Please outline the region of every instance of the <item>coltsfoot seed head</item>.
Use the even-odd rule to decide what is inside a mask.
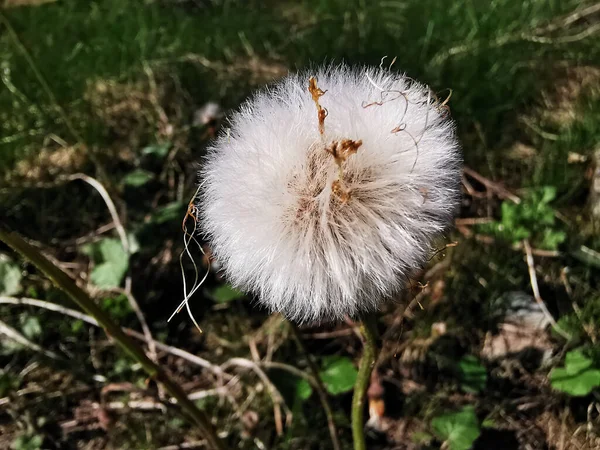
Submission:
[[[200,211],[202,228],[228,280],[236,287],[255,294],[259,302],[269,309],[301,322],[341,318],[374,309],[405,287],[408,277],[423,266],[432,249],[433,241],[451,225],[460,196],[460,174],[461,158],[453,124],[446,109],[426,87],[405,76],[383,69],[337,66],[323,68],[311,74],[291,75],[247,101],[231,119],[230,129],[218,138],[209,151],[201,173]]]

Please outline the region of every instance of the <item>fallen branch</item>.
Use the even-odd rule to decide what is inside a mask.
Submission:
[[[88,315],[72,309],[53,303],[37,299],[5,297],[0,296],[0,304],[24,305],[37,307],[56,312],[81,320],[89,324],[97,327],[101,327],[97,320]],[[156,348],[169,354],[180,357],[197,366],[208,369],[216,375],[220,377],[227,376],[219,366],[213,364],[209,361],[178,348],[156,341],[152,341]],[[134,330],[127,328],[122,328],[124,333],[136,339],[146,342],[146,337],[142,334]]]
[[[209,419],[187,396],[180,386],[165,373],[162,368],[148,358],[143,350],[132,341],[118,325],[114,323],[107,313],[100,308],[89,296],[86,292],[76,285],[70,277],[54,265],[37,250],[14,233],[10,233],[0,229],[0,240],[34,264],[39,270],[45,274],[75,302],[90,315],[95,318],[109,336],[110,335],[123,350],[139,363],[142,368],[154,379],[161,384],[170,395],[175,398],[188,419],[199,428],[210,447],[216,450],[224,450],[224,444],[217,435]]]
[[[264,384],[267,388],[273,402],[277,432],[280,437],[283,433],[283,429],[281,421],[281,409],[284,408],[286,415],[286,424],[290,424],[292,420],[292,413],[291,411],[284,401],[281,394],[262,369],[259,364],[251,360],[243,358],[232,358],[223,364],[221,367],[224,371],[227,367],[235,366],[252,370]]]

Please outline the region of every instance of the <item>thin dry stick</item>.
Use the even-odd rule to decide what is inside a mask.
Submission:
[[[364,432],[364,413],[365,397],[373,369],[374,369],[378,354],[377,347],[377,336],[376,317],[373,315],[367,315],[363,320],[361,324],[361,333],[363,337],[363,353],[361,358],[353,395],[352,404],[351,418],[354,450],[367,450]]]
[[[539,305],[543,313],[556,331],[567,340],[571,340],[571,335],[562,329],[555,320],[548,310],[540,294],[537,279],[532,251],[529,241],[526,238],[523,242],[523,246],[526,254],[526,258],[532,290],[536,301]]]
[[[23,305],[32,306],[56,312],[82,321],[97,327],[101,327],[97,320],[91,316],[69,308],[64,307],[60,305],[42,300],[26,298],[17,298],[0,296],[0,304]],[[219,377],[230,377],[218,366],[213,364],[209,361],[178,348],[164,344],[158,341],[152,341],[157,349],[181,358],[195,365],[209,370]],[[146,342],[146,336],[134,330],[127,328],[122,328],[124,333],[136,339]]]
[[[0,240],[34,264],[39,270],[45,274],[77,304],[97,320],[107,334],[111,336],[124,351],[137,361],[150,377],[161,383],[171,396],[175,398],[183,411],[193,424],[198,427],[211,447],[216,450],[225,450],[224,444],[217,435],[209,419],[187,396],[180,386],[165,373],[162,368],[148,358],[143,350],[128,337],[119,326],[114,323],[107,313],[103,310],[90,298],[88,294],[75,284],[71,278],[47,259],[40,252],[17,235],[0,229]]]
[[[129,258],[131,251],[128,236],[120,218],[115,205],[105,187],[97,180],[85,174],[79,173],[66,177],[71,180],[82,180],[94,188],[101,196],[105,203],[113,221],[123,247]],[[138,303],[132,293],[132,282],[131,275],[127,275],[125,283],[125,288],[122,292],[127,298],[130,305],[136,316],[140,322],[142,329],[147,341],[151,359],[155,362],[157,361],[157,355],[156,350],[150,329]]]
[[[499,184],[488,179],[484,177],[475,171],[465,166],[463,170],[465,174],[473,178],[482,184],[490,191],[494,192],[501,198],[509,199],[511,201],[516,204],[520,204],[521,201],[520,198],[510,192],[505,188]]]
[[[268,390],[274,405],[274,410],[276,423],[281,423],[281,408],[285,409],[286,417],[286,424],[290,424],[292,420],[292,412],[286,404],[278,389],[275,386],[261,368],[259,364],[251,360],[243,358],[232,358],[222,365],[223,370],[230,366],[236,366],[252,370],[266,386]],[[277,431],[279,435],[283,435],[283,429],[279,425]]]
[[[49,358],[54,359],[61,359],[59,356],[52,352],[44,349],[38,345],[32,342],[16,330],[8,325],[4,322],[0,320],[0,333],[6,336],[10,339],[19,344],[36,352],[38,352]]]
[[[106,205],[124,250],[129,257],[131,254],[129,240],[125,229],[120,218],[115,205],[105,187],[96,179],[85,174],[79,173],[73,175],[63,176],[58,178],[52,182],[48,183],[38,183],[31,186],[34,187],[43,188],[56,186],[63,183],[78,180],[84,181],[91,186],[100,194]],[[138,303],[132,293],[132,282],[131,275],[127,275],[125,282],[125,289],[117,289],[126,296],[131,307],[139,321],[143,331],[147,338],[150,357],[156,362],[157,359],[156,350],[150,329]]]
[[[545,27],[539,27],[529,32],[523,31],[502,35],[491,41],[488,44],[490,48],[498,48],[513,43],[521,41],[527,41],[542,44],[549,44],[553,45],[558,44],[571,43],[582,40],[595,34],[600,31],[600,25],[596,24],[589,27],[580,32],[573,35],[560,36],[554,37],[541,36],[540,33],[546,33],[560,29],[565,29],[571,24],[598,11],[599,4],[595,4],[582,10],[576,10],[565,18],[559,20],[551,23]],[[436,55],[432,60],[432,64],[437,65],[442,63],[449,58],[456,55],[467,53],[477,48],[479,42],[472,40],[468,43],[458,45]]]
[[[341,450],[341,446],[337,435],[337,431],[332,409],[327,397],[327,395],[325,387],[320,376],[318,368],[311,355],[307,350],[303,342],[298,329],[294,323],[290,323],[293,338],[300,351],[304,353],[306,356],[309,368],[312,373],[315,383],[315,387],[327,419],[329,431],[331,438],[334,450]]]

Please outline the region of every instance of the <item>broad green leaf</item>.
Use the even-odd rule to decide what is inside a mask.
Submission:
[[[159,144],[148,146],[142,149],[142,154],[155,156],[159,158],[165,158],[168,153],[171,146],[170,142],[165,144]]]
[[[324,358],[322,368],[320,375],[323,382],[327,390],[330,394],[335,395],[353,390],[357,375],[357,371],[350,359],[345,357],[332,356],[333,357]]]
[[[146,171],[142,169],[136,169],[125,176],[123,181],[126,185],[134,187],[138,187],[144,185],[154,177],[153,173]]]
[[[600,385],[600,370],[596,369],[586,369],[578,374],[569,374],[565,368],[554,368],[550,374],[550,380],[553,388],[573,396],[585,396],[591,393],[592,390]]]
[[[91,281],[97,286],[102,289],[107,289],[119,286],[129,267],[128,257],[119,240],[111,238],[107,238],[96,244],[97,248],[92,253],[92,258],[97,257],[100,261],[96,260],[97,264],[91,273]]]
[[[42,332],[41,325],[39,319],[35,316],[25,315],[21,315],[21,328],[24,336],[29,339],[33,339],[39,336]]]
[[[487,383],[487,373],[486,369],[474,355],[467,355],[460,360],[459,365],[461,376],[461,387],[465,392],[472,393],[482,392],[485,388]]]
[[[306,400],[311,396],[313,391],[312,387],[309,382],[305,379],[301,378],[299,378],[296,385],[296,396],[302,400]]]
[[[219,303],[225,303],[244,297],[244,293],[235,289],[228,284],[226,284],[216,288],[212,293],[213,298]]]
[[[108,289],[120,286],[122,280],[127,270],[127,266],[116,265],[109,263],[103,263],[96,266],[91,273],[91,281],[98,287],[102,289]]]
[[[578,349],[570,351],[566,354],[565,359],[565,367],[568,374],[573,375],[591,367],[593,363],[591,359],[584,355],[582,351]]]
[[[22,273],[18,265],[14,263],[5,255],[0,254],[0,295],[12,296],[19,293],[22,288],[21,283],[22,277]]]
[[[460,411],[455,413],[451,413],[436,417],[432,420],[431,424],[435,434],[447,444],[450,450],[469,450],[481,433],[479,423],[473,407],[467,406]]]
[[[585,396],[591,393],[593,389],[600,386],[600,369],[593,366],[593,361],[589,358],[585,356],[581,350],[574,350],[567,353],[565,360],[565,368],[554,368],[550,374],[550,381],[553,388],[573,396]]]

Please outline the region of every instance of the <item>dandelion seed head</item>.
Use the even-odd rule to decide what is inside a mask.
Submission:
[[[290,75],[274,86],[257,93],[232,116],[229,130],[217,139],[209,151],[201,173],[200,211],[202,228],[227,278],[235,287],[255,294],[258,301],[269,309],[301,322],[339,319],[375,309],[404,288],[408,277],[423,266],[431,252],[434,240],[448,228],[456,211],[460,193],[460,154],[453,123],[447,112],[426,87],[408,78],[385,69],[330,66],[309,74]]]

